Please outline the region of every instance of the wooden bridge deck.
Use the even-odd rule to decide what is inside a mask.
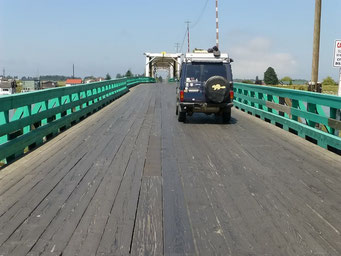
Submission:
[[[210,255],[341,255],[341,162],[340,157],[235,109],[231,125],[222,125],[212,117],[202,115],[190,117],[186,124],[178,123],[175,116],[174,85],[166,84],[153,84],[137,86],[131,92],[16,162],[0,171],[0,255]]]

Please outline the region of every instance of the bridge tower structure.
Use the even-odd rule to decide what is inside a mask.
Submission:
[[[147,77],[155,77],[156,71],[156,70],[161,69],[169,71],[169,77],[171,78],[175,78],[179,79],[180,77],[181,60],[182,54],[180,53],[170,53],[162,52],[160,53],[145,53],[146,58],[145,75]]]

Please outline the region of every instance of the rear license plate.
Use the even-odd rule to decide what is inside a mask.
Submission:
[[[197,89],[193,89],[189,88],[188,91],[189,92],[197,93],[201,90]]]

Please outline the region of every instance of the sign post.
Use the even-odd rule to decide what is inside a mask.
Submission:
[[[338,68],[340,69],[339,74],[339,81],[338,96],[341,96],[341,40],[335,40],[334,58],[333,65],[333,66]]]
[[[335,67],[339,68],[339,81],[338,92],[338,96],[341,97],[341,40],[335,40],[334,58],[333,65]],[[339,109],[338,109],[336,114],[336,118],[337,120],[341,120],[341,110]],[[335,133],[335,135],[339,136],[339,132],[341,131],[336,130]]]

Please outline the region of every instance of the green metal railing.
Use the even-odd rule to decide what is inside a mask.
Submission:
[[[178,82],[178,79],[176,78],[171,78],[167,81],[170,83]]]
[[[154,78],[140,77],[138,78],[125,78],[79,85],[74,86],[49,89],[33,92],[0,97],[0,161],[7,162],[12,160],[23,154],[23,153],[40,145],[62,131],[121,96],[129,91],[129,88],[141,83],[146,83],[155,82]]]
[[[337,112],[341,107],[341,97],[310,92],[280,88],[238,83],[234,83],[234,103],[236,107],[284,129],[310,141],[317,144],[322,147],[333,151],[340,154],[341,150],[341,140],[339,132],[341,129],[341,121],[337,119]]]

